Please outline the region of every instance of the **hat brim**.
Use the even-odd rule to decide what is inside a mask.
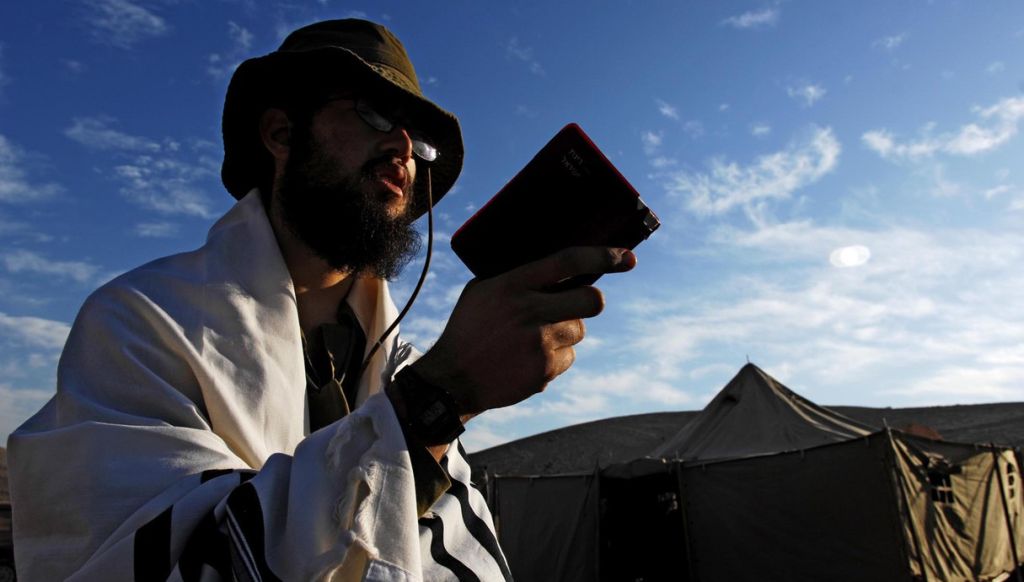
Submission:
[[[259,118],[266,109],[277,106],[296,92],[311,87],[334,83],[342,87],[351,87],[392,102],[417,123],[417,129],[429,137],[439,151],[439,157],[432,163],[417,159],[418,176],[414,186],[417,218],[427,210],[428,174],[421,169],[428,164],[434,205],[450,191],[461,171],[464,152],[460,126],[456,117],[421,95],[418,88],[401,73],[385,65],[369,63],[345,48],[332,46],[303,51],[279,51],[243,62],[233,75],[226,96],[222,128],[223,132],[225,155],[222,167],[222,180],[226,188],[235,198],[240,199],[262,182],[256,170],[271,161],[259,135]]]

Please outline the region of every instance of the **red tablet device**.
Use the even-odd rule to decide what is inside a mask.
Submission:
[[[456,231],[451,240],[452,249],[478,278],[488,278],[572,246],[605,246],[631,249],[650,236],[660,225],[659,219],[640,198],[638,193],[595,145],[576,123],[572,123],[563,128],[493,198]],[[600,275],[586,275],[558,285],[590,284],[598,279]]]

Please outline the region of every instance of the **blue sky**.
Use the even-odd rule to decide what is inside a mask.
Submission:
[[[1024,4],[1007,0],[983,1],[581,2],[275,2],[212,0],[44,0],[6,3],[0,10],[0,439],[52,395],[57,358],[75,314],[86,295],[109,278],[150,259],[199,246],[211,224],[233,201],[219,183],[221,106],[229,75],[242,59],[271,51],[296,26],[320,19],[355,15],[383,22],[404,40],[428,95],[461,117],[468,151],[457,188],[439,205],[433,273],[402,329],[424,349],[437,337],[469,274],[450,251],[447,238],[566,122],[579,122],[661,217],[664,227],[638,249],[640,264],[631,274],[602,278],[608,309],[589,326],[574,368],[528,402],[474,419],[465,439],[470,450],[608,415],[700,408],[749,359],[820,404],[903,406],[1024,400],[1024,169],[1024,63]],[[418,271],[414,263],[394,285],[399,304],[408,296]]]

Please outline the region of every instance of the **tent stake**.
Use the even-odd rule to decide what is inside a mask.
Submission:
[[[1017,582],[1024,582],[1024,577],[1021,572],[1020,563],[1016,545],[1016,533],[1014,529],[1009,511],[1008,505],[1000,462],[1000,457],[996,450],[994,443],[990,443],[991,450],[993,457],[996,470],[1003,507],[1003,511],[1010,538],[1010,544]]]

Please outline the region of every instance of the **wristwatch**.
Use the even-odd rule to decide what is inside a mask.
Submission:
[[[405,405],[405,418],[401,419],[406,436],[425,446],[449,444],[464,432],[465,428],[461,421],[458,406],[454,398],[447,390],[426,381],[410,366],[406,366],[395,376],[392,385],[398,392]]]

